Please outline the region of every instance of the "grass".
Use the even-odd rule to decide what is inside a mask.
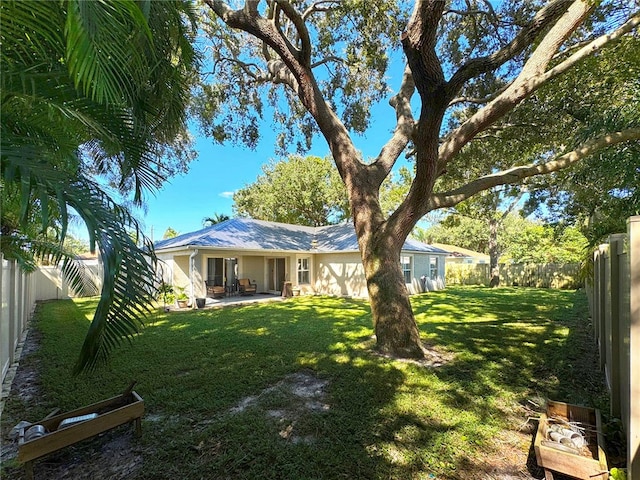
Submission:
[[[136,470],[135,478],[324,479],[451,479],[480,478],[505,459],[504,446],[526,451],[531,437],[518,438],[517,427],[527,419],[524,406],[530,398],[544,397],[606,409],[606,400],[587,319],[586,300],[581,292],[536,289],[451,287],[444,291],[411,297],[416,318],[425,341],[451,360],[436,369],[387,359],[371,353],[373,329],[367,301],[326,297],[297,297],[284,302],[233,308],[157,314],[133,344],[116,350],[110,365],[89,376],[69,376],[96,304],[95,300],[57,301],[40,305],[35,326],[42,334],[41,349],[25,362],[38,362],[42,387],[38,405],[26,405],[15,399],[7,403],[8,418],[38,420],[57,407],[65,411],[120,393],[134,378],[147,407],[139,448],[145,467]],[[313,441],[294,443],[279,435],[282,425],[264,410],[286,407],[287,397],[260,397],[256,404],[235,415],[228,412],[244,398],[258,395],[293,372],[310,372],[327,383],[326,409],[298,417],[291,425],[298,435]]]

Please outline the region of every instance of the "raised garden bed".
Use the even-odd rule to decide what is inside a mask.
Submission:
[[[21,428],[19,434],[18,461],[24,463],[28,480],[33,479],[33,462],[37,459],[58,450],[116,427],[130,422],[134,423],[136,436],[141,436],[141,418],[144,412],[144,401],[134,390],[100,402],[42,420],[33,425]],[[44,427],[44,432],[40,436],[32,437],[30,430],[34,425]],[[84,420],[77,417],[89,416]]]
[[[534,445],[538,465],[544,468],[546,480],[553,480],[553,472],[561,473],[579,479],[588,479],[603,480],[609,477],[602,433],[600,412],[596,409],[568,404],[562,402],[548,401],[546,414],[542,414],[539,423]],[[576,437],[575,442],[571,441],[571,435]]]

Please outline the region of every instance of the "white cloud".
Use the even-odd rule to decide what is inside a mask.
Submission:
[[[233,191],[227,191],[219,193],[219,196],[225,198],[232,198],[235,192]]]

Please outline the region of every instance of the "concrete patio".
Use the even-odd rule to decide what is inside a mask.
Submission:
[[[255,303],[260,303],[286,300],[281,295],[268,293],[255,293],[257,294],[245,295],[239,295],[239,294],[217,298],[206,298],[205,307],[200,310],[215,308],[221,308],[231,306],[245,305]],[[199,309],[191,306],[184,308],[180,308],[174,304],[172,305],[168,305],[170,311],[186,311],[197,310]]]

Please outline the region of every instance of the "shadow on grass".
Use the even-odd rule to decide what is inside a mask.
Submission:
[[[144,465],[135,478],[354,478],[429,478],[430,473],[441,479],[474,478],[471,472],[496,435],[503,434],[514,406],[533,394],[589,405],[599,385],[585,386],[584,375],[593,353],[588,350],[583,300],[575,293],[543,290],[455,288],[412,298],[417,320],[425,339],[433,345],[455,353],[454,360],[435,370],[380,358],[368,352],[373,331],[367,302],[329,297],[300,297],[287,302],[182,313],[156,313],[133,345],[116,350],[110,364],[91,375],[72,378],[70,374],[96,301],[60,302],[45,305],[37,325],[44,335],[41,349],[43,392],[39,413],[57,407],[67,410],[117,394],[133,379],[139,381],[136,390],[145,398],[147,413],[143,426]],[[295,444],[279,435],[279,425],[260,408],[250,408],[238,415],[230,415],[228,410],[246,397],[258,395],[289,374],[305,368],[327,382],[327,409],[300,419],[296,427],[314,440]]]
[[[598,365],[597,349],[593,340],[586,299],[583,292],[535,289],[499,288],[501,289],[473,288],[468,289],[452,289],[414,299],[414,308],[421,328],[431,344],[445,347],[455,353],[455,360],[435,371],[436,375],[451,387],[442,396],[443,402],[455,408],[471,412],[482,422],[493,423],[497,415],[507,419],[513,416],[513,401],[533,409],[543,398],[599,408],[607,415],[608,399],[603,376]],[[540,475],[532,448],[529,453],[528,468],[532,474]],[[461,466],[475,462],[467,456],[461,456]]]

